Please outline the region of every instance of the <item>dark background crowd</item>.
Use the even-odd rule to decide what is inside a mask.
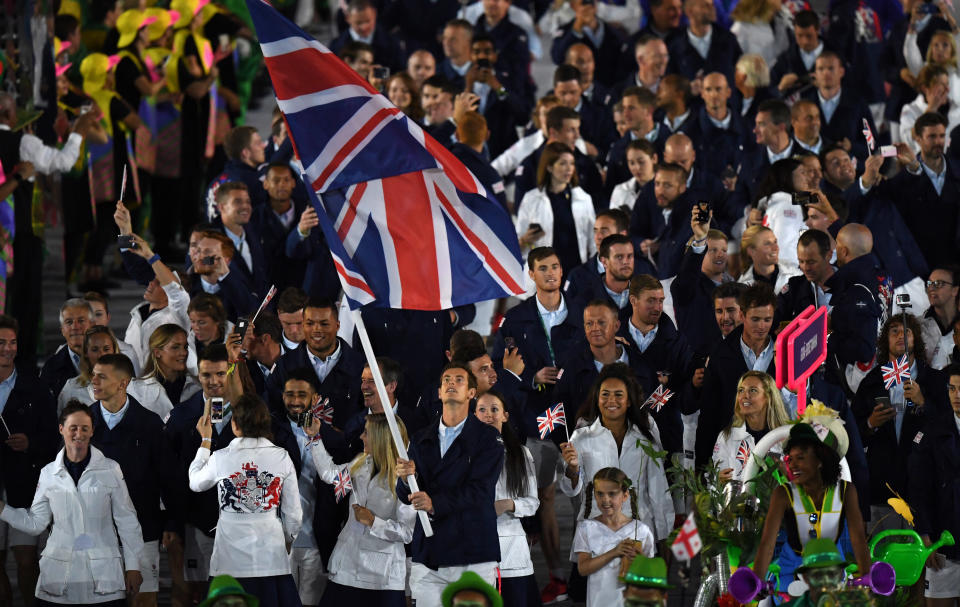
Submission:
[[[685,516],[684,496],[668,493],[665,470],[716,464],[736,480],[744,462],[724,455],[797,417],[796,394],[774,388],[776,334],[810,305],[829,308],[828,359],[810,379],[808,394],[837,411],[851,440],[846,458],[867,528],[906,525],[886,504],[896,491],[917,510],[917,529],[925,538],[960,529],[960,141],[951,139],[960,121],[960,30],[950,3],[913,0],[695,0],[555,1],[352,0],[335,5],[289,0],[274,3],[463,162],[514,221],[528,276],[526,296],[432,312],[367,307],[362,312],[394,410],[415,445],[449,414],[444,389],[450,361],[471,371],[470,419],[488,391],[508,413],[496,426],[506,438],[506,470],[530,457],[532,511],[515,510],[539,567],[528,604],[585,599],[584,582],[561,549],[584,510],[583,487],[569,470],[599,471],[583,454],[610,431],[617,444],[609,464],[640,480],[640,518],[659,544]],[[363,454],[372,423],[364,418],[383,411],[317,221],[244,2],[59,0],[5,3],[0,22],[0,277],[5,290],[0,328],[0,476],[7,505],[29,509],[40,474],[63,444],[54,420],[75,400],[92,406],[92,445],[120,463],[145,541],[167,552],[175,604],[190,604],[207,575],[218,511],[213,492],[194,493],[188,479],[211,398],[230,396],[223,377],[242,364],[242,394],[259,396],[271,415],[274,439],[296,465],[304,523],[290,562],[304,604],[318,604],[323,575],[353,516],[310,457],[311,437],[298,415],[311,407],[294,389],[330,400],[333,413],[316,438],[339,466]],[[477,539],[479,557],[449,538],[426,543],[408,519],[409,536],[394,537],[417,562],[449,567],[507,559],[489,537]],[[627,449],[604,412],[604,382],[613,378],[628,391],[628,425],[667,454],[655,465]],[[26,601],[42,569],[36,541],[10,528],[2,549]],[[537,416],[563,401],[570,435],[540,437]],[[960,599],[959,575],[926,593],[930,602]],[[886,387],[881,367],[905,360],[911,380]],[[640,406],[660,385],[674,392],[666,407],[646,414]],[[216,428],[209,444],[215,454],[236,438],[229,425]],[[746,384],[765,385],[763,402],[742,402]],[[392,496],[420,511],[431,509],[401,489]],[[8,580],[0,575],[0,604],[14,604]],[[945,548],[946,566],[960,574],[957,551]],[[271,285],[278,293],[250,326]]]

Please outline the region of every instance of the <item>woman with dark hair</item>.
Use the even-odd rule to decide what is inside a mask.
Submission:
[[[809,170],[802,160],[793,157],[779,160],[771,165],[759,187],[755,202],[756,210],[762,218],[763,225],[769,227],[776,237],[780,246],[780,262],[794,268],[798,266],[797,251],[797,243],[800,233],[806,229],[801,208],[793,203],[793,196],[807,194],[815,198],[814,202],[826,202],[826,197],[819,189],[819,182],[813,182]]]
[[[272,443],[271,418],[266,405],[255,395],[245,394],[232,403],[231,428],[236,438],[226,447],[211,454],[212,426],[209,402],[196,427],[203,440],[189,469],[189,483],[191,491],[202,492],[216,485],[218,489],[220,515],[210,565],[210,576],[229,574],[237,578],[246,591],[258,597],[263,607],[301,606],[298,591],[291,575],[288,549],[299,531],[302,514],[295,468],[286,450]]]
[[[89,406],[72,399],[64,407],[59,416],[59,431],[65,444],[54,460],[42,469],[33,502],[29,509],[10,507],[0,501],[0,519],[24,533],[39,535],[52,526],[40,563],[40,574],[35,593],[39,607],[66,604],[120,607],[127,605],[127,598],[136,595],[142,582],[138,559],[143,549],[141,528],[119,465],[90,444],[93,433],[93,421]],[[131,564],[125,571],[124,563]]]
[[[774,551],[777,536],[782,523],[785,529],[789,546],[797,555],[801,554],[805,544],[812,538],[828,538],[838,542],[845,527],[849,533],[854,558],[861,576],[869,571],[870,560],[856,488],[853,484],[841,479],[841,451],[846,437],[841,437],[828,427],[822,427],[823,437],[809,423],[797,423],[791,430],[783,450],[790,480],[785,486],[779,486],[773,491],[753,569],[760,578],[764,579]],[[843,426],[833,426],[840,434]]]
[[[387,79],[384,89],[389,100],[410,118],[418,122],[424,117],[424,111],[421,105],[419,90],[412,77],[405,72],[398,72],[393,74]]]
[[[602,468],[613,467],[623,470],[638,488],[639,511],[640,519],[651,529],[658,540],[664,539],[672,530],[674,521],[674,508],[662,462],[650,456],[650,452],[663,450],[660,436],[647,411],[643,410],[644,394],[631,369],[625,363],[614,363],[604,367],[592,387],[585,403],[578,413],[578,428],[570,435],[570,442],[561,444],[562,456],[566,464],[565,474],[560,481],[560,489],[570,497],[580,495],[584,488],[583,478],[590,479]],[[581,503],[577,519],[582,521],[585,504]],[[629,514],[629,504],[625,504],[625,514]]]
[[[499,566],[502,578],[501,591],[505,605],[514,605],[518,607],[539,606],[541,602],[525,532],[519,518],[535,515],[539,507],[536,476],[532,454],[521,442],[508,422],[509,416],[503,397],[498,392],[490,390],[477,399],[475,413],[478,419],[497,429],[501,436],[505,449],[504,466],[497,483],[495,507],[501,555]]]
[[[558,141],[546,145],[541,155],[537,173],[537,187],[525,193],[517,211],[517,232],[521,249],[526,252],[536,247],[549,246],[555,248],[565,273],[585,262],[594,252],[593,228],[595,213],[592,200],[586,192],[579,187],[573,150]]]

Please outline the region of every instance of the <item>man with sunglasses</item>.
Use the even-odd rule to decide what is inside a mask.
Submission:
[[[926,291],[930,305],[922,319],[922,333],[926,351],[926,360],[933,369],[940,370],[950,363],[950,356],[954,348],[954,326],[959,318],[958,311],[958,296],[960,296],[960,267],[953,265],[943,265],[934,269],[926,282]]]

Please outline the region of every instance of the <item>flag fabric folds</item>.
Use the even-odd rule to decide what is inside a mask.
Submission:
[[[321,227],[352,309],[369,303],[396,308],[434,310],[523,293],[524,270],[514,226],[508,214],[463,164],[325,47],[260,0],[247,0],[276,95],[309,191],[313,191]]]
[[[702,543],[692,511],[683,524],[671,547],[673,553],[677,559],[688,561],[692,559],[702,548]]]
[[[904,355],[886,365],[881,366],[881,371],[885,389],[889,390],[895,385],[901,384],[905,381],[911,379],[910,368],[907,355]]]
[[[547,409],[544,414],[537,417],[538,430],[540,435],[542,441],[554,430],[556,426],[562,426],[566,427],[565,415],[563,403],[559,403],[554,406]]]

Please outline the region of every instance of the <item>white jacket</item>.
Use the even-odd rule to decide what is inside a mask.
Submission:
[[[539,223],[543,230],[543,235],[531,248],[546,246],[552,246],[552,240],[554,224],[554,217],[551,204],[547,193],[539,187],[527,192],[523,197],[517,219],[517,235],[523,235],[532,223]],[[595,245],[593,237],[593,225],[595,221],[595,213],[592,200],[586,192],[578,186],[571,189],[571,209],[575,225],[581,263],[585,263],[590,256],[595,252]]]
[[[287,546],[292,544],[300,528],[302,511],[295,468],[287,452],[264,438],[249,438],[237,437],[225,448],[211,454],[209,447],[200,447],[189,468],[189,486],[192,491],[201,492],[217,485],[220,512],[210,565],[210,576],[228,574],[237,577],[263,577],[285,575],[291,573]]]
[[[519,139],[492,161],[491,165],[504,178],[513,176],[516,170],[526,158],[544,144],[546,138],[542,130],[538,129],[534,132]],[[575,143],[575,147],[583,154],[587,153],[586,143],[579,136]]]
[[[80,384],[80,375],[68,379],[58,396],[57,415],[59,420],[59,414],[70,400],[75,399],[87,405],[91,404],[97,400],[93,394],[93,388],[91,382],[84,386]]]
[[[616,185],[611,195],[609,208],[627,207],[628,209],[632,210],[635,204],[638,194],[636,189],[637,181],[636,177],[631,177],[630,179],[622,183]]]
[[[386,486],[382,478],[373,478],[373,460],[368,458],[359,468],[351,473],[350,514],[348,521],[341,531],[330,559],[329,568],[331,581],[341,585],[372,590],[404,590],[406,581],[406,557],[404,545],[412,540],[417,514],[413,508],[397,499],[394,486]],[[334,484],[337,472],[345,468],[352,469],[352,464],[336,466],[321,442],[317,440],[309,448],[319,479],[328,484]],[[360,504],[373,512],[375,518],[371,528],[355,520],[352,508],[353,504]]]
[[[791,277],[802,274],[796,267],[782,264],[778,264],[779,271],[776,282],[774,286],[774,293],[779,294]],[[739,277],[738,282],[749,285],[753,285],[756,281],[754,274],[754,269],[752,263],[745,272]]]
[[[527,491],[525,495],[514,495],[508,490],[506,468],[502,470],[496,486],[495,500],[510,499],[514,500],[514,512],[505,512],[498,516],[497,525],[500,545],[501,559],[499,565],[502,577],[521,577],[534,574],[534,570],[526,537],[526,533],[521,523],[521,518],[535,515],[539,505],[536,474],[532,455],[525,446],[521,446],[525,460]]]
[[[157,414],[165,423],[175,405],[170,400],[165,390],[155,376],[141,379],[134,379],[127,390],[139,403],[149,410]],[[178,404],[186,401],[201,389],[195,376],[188,371]]]
[[[790,12],[785,7],[774,18],[772,23],[756,21],[757,22],[734,21],[730,29],[736,38],[744,54],[758,54],[763,57],[768,67],[772,68],[780,54],[788,48],[792,36],[790,19],[786,18]]]
[[[791,194],[784,192],[776,192],[760,201],[760,208],[764,210],[763,224],[773,232],[777,239],[780,251],[779,257],[780,265],[795,268],[799,266],[797,250],[797,245],[800,234],[808,229],[803,219],[802,207],[793,204]],[[779,289],[774,292],[779,294]]]
[[[131,310],[131,319],[124,336],[124,341],[129,344],[135,349],[140,361],[146,361],[150,352],[149,341],[154,330],[164,324],[176,324],[189,333],[190,323],[187,311],[190,299],[189,295],[180,284],[175,281],[163,287],[168,297],[168,306],[153,313],[143,322],[139,310],[144,306],[150,306],[147,302],[139,304]]]
[[[7,506],[0,513],[0,519],[19,530],[32,535],[39,535],[53,522],[52,529],[40,560],[40,575],[36,589],[36,597],[53,603],[86,604],[125,599],[125,570],[139,570],[139,558],[143,548],[141,529],[119,465],[91,445],[89,462],[76,485],[64,465],[64,449],[60,451],[54,460],[41,470],[35,497],[29,510]]]
[[[571,497],[581,494],[585,486],[599,470],[608,467],[619,468],[632,480],[637,491],[640,520],[652,530],[657,540],[662,540],[672,531],[675,511],[667,480],[662,463],[651,459],[642,448],[637,446],[639,440],[658,451],[662,450],[660,437],[655,423],[647,413],[651,432],[654,438],[653,445],[633,424],[628,429],[619,454],[616,442],[611,432],[603,426],[599,416],[591,425],[579,428],[571,435],[570,440],[577,450],[581,473],[576,485],[572,485],[565,474],[561,476],[560,487],[565,494]],[[622,511],[628,516],[632,516],[630,501],[625,499]],[[577,516],[578,521],[583,519],[584,504],[582,499]],[[594,499],[593,512],[600,512]]]
[[[950,356],[955,346],[953,329],[944,335],[935,319],[925,315],[921,320],[921,324],[923,340],[926,348],[926,362],[934,369],[941,370],[950,363]]]
[[[747,431],[746,424],[731,429],[728,437],[723,431],[719,434],[714,447],[712,458],[720,470],[733,468],[732,480],[742,480],[742,474],[755,446],[754,437]],[[769,453],[781,453],[781,444],[779,443],[770,448]]]

